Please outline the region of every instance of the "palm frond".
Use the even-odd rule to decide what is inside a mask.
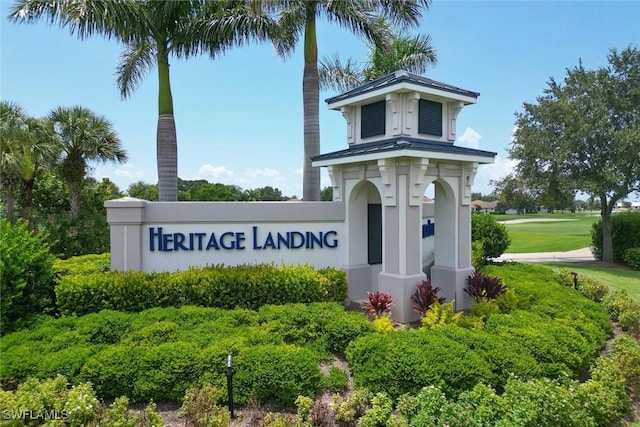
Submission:
[[[154,43],[147,41],[142,41],[127,44],[120,56],[118,65],[116,69],[117,83],[122,98],[127,98],[139,85],[144,77],[156,64],[155,54],[157,49]]]
[[[138,1],[124,0],[60,0],[56,1],[36,0],[16,0],[9,15],[9,20],[15,22],[34,23],[43,19],[50,24],[69,28],[71,34],[77,35],[80,39],[84,39],[95,34],[102,34],[109,38],[115,37],[126,42],[138,37],[148,35],[144,32],[145,24],[141,12],[144,3]]]
[[[322,89],[332,89],[341,92],[345,92],[358,86],[364,83],[363,78],[362,70],[354,60],[350,58],[343,64],[338,55],[336,54],[332,57],[326,57],[321,60],[319,66],[319,75],[320,85]]]
[[[320,4],[319,9],[321,13],[328,21],[337,23],[342,27],[358,35],[364,36],[368,40],[376,46],[386,46],[391,37],[388,25],[381,25],[381,21],[378,16],[372,2],[368,1],[355,1],[332,1]]]
[[[401,1],[393,0],[375,0],[377,8],[381,10],[383,16],[387,19],[392,22],[393,25],[404,29],[416,26],[419,22],[422,15],[422,9],[428,9],[431,3],[431,0],[405,0]]]

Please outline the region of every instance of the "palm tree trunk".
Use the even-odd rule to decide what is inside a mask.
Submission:
[[[69,190],[70,204],[71,216],[74,221],[78,219],[79,214],[80,200],[80,190],[81,186],[74,182],[68,185]]]
[[[303,201],[320,201],[320,168],[313,168],[311,164],[311,158],[320,154],[319,102],[319,80],[317,60],[317,47],[315,13],[315,3],[309,2],[307,8],[307,16],[305,28],[305,34],[304,55],[305,59],[303,81],[304,140],[303,188]]]
[[[173,104],[170,83],[168,54],[166,49],[159,45],[157,56],[159,83],[159,113],[157,129],[157,161],[159,196],[159,201],[177,201],[177,139],[173,109]]]
[[[15,206],[15,193],[13,185],[8,185],[8,183],[5,183],[5,188],[6,208],[6,212],[7,218],[12,222],[14,218]]]

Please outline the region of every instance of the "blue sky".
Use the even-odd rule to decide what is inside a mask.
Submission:
[[[513,162],[506,158],[517,113],[525,102],[534,101],[551,77],[562,79],[567,69],[577,65],[580,58],[587,69],[605,65],[609,48],[640,47],[640,1],[617,2],[531,2],[435,1],[422,20],[419,31],[430,34],[438,54],[438,64],[426,73],[427,77],[481,93],[477,104],[465,108],[458,118],[458,144],[499,153],[495,164],[481,167],[473,191],[490,192],[489,181],[503,176],[513,168]],[[301,48],[285,60],[278,58],[270,44],[254,44],[232,50],[214,61],[205,56],[186,61],[172,60],[171,77],[178,137],[178,175],[184,179],[199,179],[238,185],[246,189],[269,185],[280,188],[285,195],[302,195],[303,124],[302,107],[302,83],[303,61]],[[98,36],[80,42],[66,30],[43,23],[32,25],[11,23],[6,19],[11,2],[0,0],[1,82],[0,91],[2,99],[18,102],[33,116],[44,116],[54,107],[81,105],[109,118],[130,156],[127,165],[97,165],[92,175],[98,179],[109,176],[123,191],[134,181],[157,182],[155,144],[157,112],[157,77],[154,69],[129,99],[121,100],[115,84],[114,72],[121,46]],[[366,43],[335,26],[321,23],[318,29],[319,56],[334,54],[365,61],[368,50]],[[336,94],[321,91],[321,152],[325,153],[346,148],[346,124],[340,113],[328,110],[323,100]],[[327,174],[323,171],[323,187],[330,184]]]

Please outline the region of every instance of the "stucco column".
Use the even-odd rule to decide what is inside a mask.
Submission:
[[[107,221],[110,227],[111,270],[126,271],[128,270],[139,271],[143,270],[142,245],[143,232],[142,227],[145,218],[144,213],[147,201],[139,199],[126,197],[105,202],[105,207],[107,211]]]
[[[379,276],[379,290],[391,294],[394,304],[392,309],[393,319],[404,323],[417,320],[418,316],[412,309],[411,295],[415,292],[417,284],[427,277],[422,271],[421,214],[421,203],[411,203],[411,167],[404,169],[405,173],[396,173],[401,168],[391,168],[396,172],[395,179],[388,179],[387,182],[394,182],[394,196],[383,198],[383,268]],[[422,168],[423,175],[426,168]]]

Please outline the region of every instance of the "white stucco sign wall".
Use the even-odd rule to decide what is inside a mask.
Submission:
[[[303,222],[286,224],[269,222],[217,224],[205,223],[173,224],[145,224],[143,234],[143,269],[149,271],[173,271],[195,265],[210,265],[223,264],[227,265],[264,263],[293,264],[307,263],[317,267],[342,266],[342,245],[341,238],[344,234],[344,223]]]

